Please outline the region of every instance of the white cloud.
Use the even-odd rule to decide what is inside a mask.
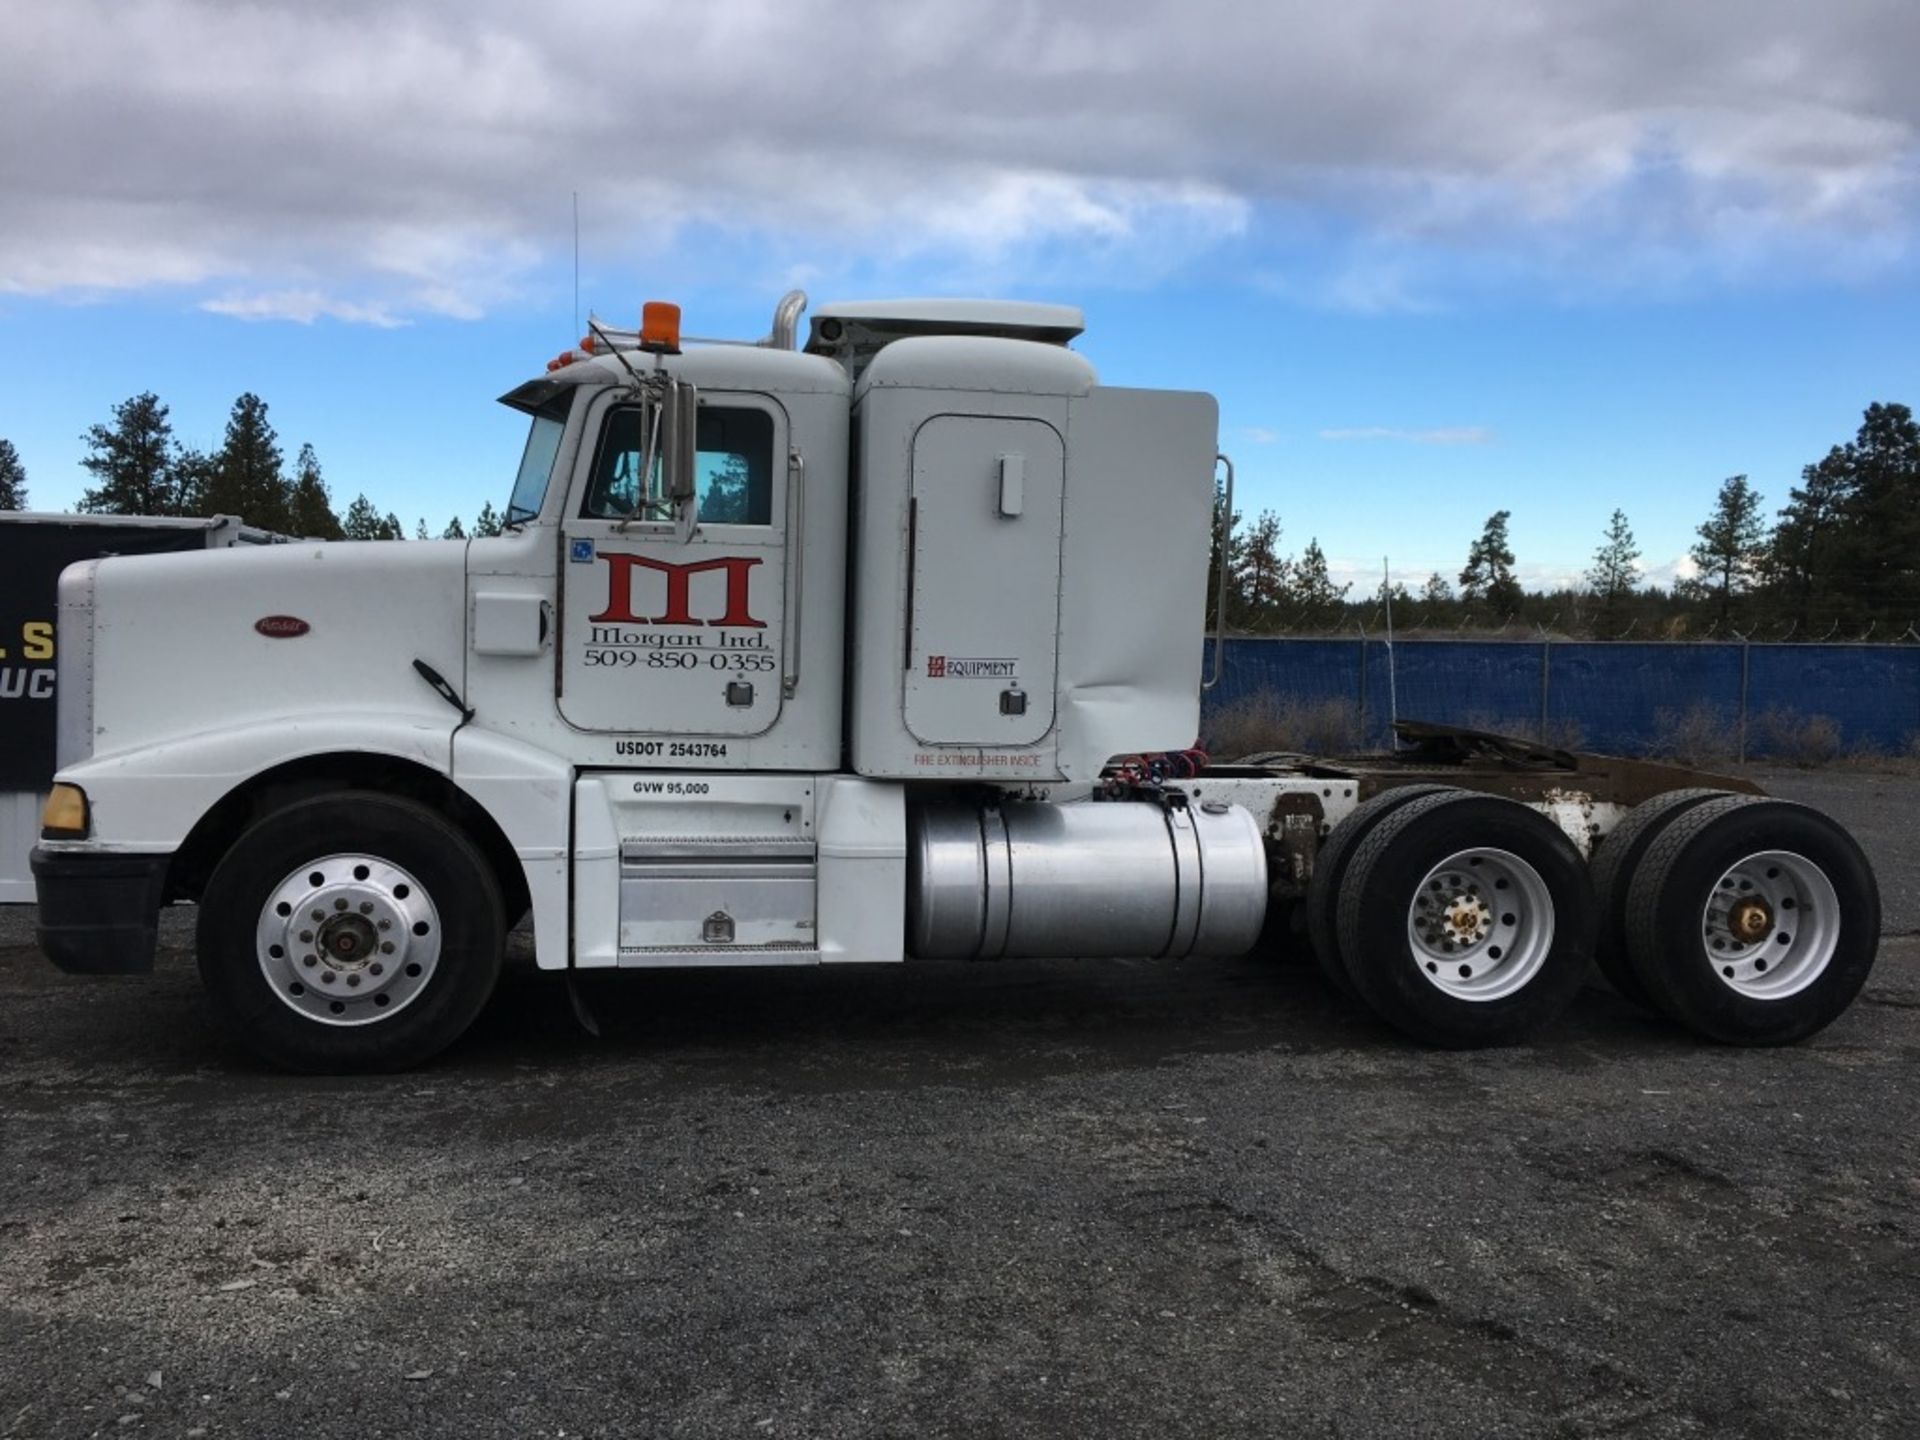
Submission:
[[[1275,443],[1279,440],[1281,434],[1277,430],[1263,426],[1247,426],[1241,428],[1241,434],[1251,443],[1263,445]]]
[[[0,292],[86,294],[174,285],[228,312],[271,313],[271,297],[323,296],[319,305],[282,304],[287,318],[479,314],[512,298],[568,249],[569,192],[581,191],[589,253],[693,274],[744,254],[774,276],[817,264],[824,276],[908,266],[940,274],[943,287],[1148,282],[1209,258],[1209,272],[1308,302],[1362,310],[1431,309],[1463,286],[1665,287],[1879,271],[1910,263],[1915,224],[1920,7],[1881,0],[1453,0],[1445,5],[1287,3],[903,0],[880,8],[717,0],[698,6],[529,9],[497,0],[434,8],[373,3],[64,0],[13,15],[0,59],[0,173]]]
[[[351,324],[363,324],[381,328],[395,328],[409,322],[396,316],[385,305],[357,303],[335,299],[314,290],[284,290],[270,293],[232,294],[202,302],[200,308],[209,312],[251,321],[284,320],[308,325],[323,317]]]
[[[1669,589],[1679,582],[1694,579],[1699,575],[1699,566],[1689,553],[1665,562],[1645,567],[1642,576],[1643,583]]]
[[[1318,433],[1321,440],[1337,442],[1388,440],[1441,446],[1487,444],[1495,438],[1493,430],[1479,426],[1455,426],[1418,429],[1373,426],[1369,427],[1321,429]]]

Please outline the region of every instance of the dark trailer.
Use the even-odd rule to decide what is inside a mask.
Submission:
[[[235,517],[140,517],[31,512],[0,512],[0,903],[32,903],[36,896],[28,858],[39,832],[40,810],[56,767],[57,585],[63,568],[79,561],[114,555],[144,555],[268,543],[279,537],[244,525]]]

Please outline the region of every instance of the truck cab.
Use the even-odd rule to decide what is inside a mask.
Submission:
[[[1006,949],[1023,943],[998,884],[933,892],[927,816],[958,803],[978,832],[981,795],[1086,800],[1114,754],[1189,746],[1196,731],[1217,411],[1208,395],[1106,388],[1076,350],[1080,313],[1052,304],[933,301],[826,306],[807,342],[681,344],[666,306],[635,332],[601,326],[504,397],[529,423],[501,537],[398,545],[305,544],[168,565],[119,560],[75,567],[62,578],[61,775],[36,860],[47,952],[73,970],[132,971],[152,965],[157,908],[176,899],[200,902],[200,958],[216,1003],[276,1061],[313,1066],[413,1062],[443,1043],[474,1002],[431,1003],[457,969],[482,999],[498,966],[496,930],[529,913],[543,969],[899,962],[915,924],[929,950]],[[1148,868],[1166,871],[1156,949],[1244,943],[1266,905],[1258,835],[1243,811],[1176,816],[1155,805],[1115,848],[1146,846]],[[1214,842],[1240,847],[1238,870],[1223,862],[1203,908],[1197,865]],[[1005,834],[977,850],[1007,865]]]

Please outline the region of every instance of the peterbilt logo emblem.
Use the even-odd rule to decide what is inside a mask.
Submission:
[[[605,610],[588,618],[595,624],[631,624],[673,626],[703,626],[758,629],[767,627],[751,614],[750,575],[753,568],[763,563],[762,557],[732,556],[681,564],[667,563],[640,554],[600,554],[597,558],[608,565],[608,601]],[[665,576],[664,604],[655,615],[636,614],[632,595],[635,570],[657,572]],[[696,617],[692,612],[692,577],[716,572],[723,575],[723,595],[715,598],[711,584],[703,589],[706,600],[722,599],[719,616]]]
[[[309,633],[311,627],[303,618],[287,615],[269,615],[256,620],[254,627],[259,634],[271,638],[295,638]]]

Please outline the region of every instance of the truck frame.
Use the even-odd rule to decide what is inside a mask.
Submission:
[[[1105,386],[1072,343],[1083,323],[1072,307],[994,301],[885,301],[822,307],[796,346],[805,296],[792,293],[762,341],[681,343],[677,307],[649,302],[634,331],[601,325],[504,398],[530,425],[501,537],[398,545],[319,544],[79,563],[60,578],[57,775],[33,858],[45,953],[72,972],[131,973],[152,967],[162,906],[198,902],[198,966],[216,1013],[239,1040],[271,1063],[302,1070],[398,1069],[423,1062],[459,1037],[491,995],[511,925],[531,915],[536,965],[552,970],[1243,953],[1306,937],[1327,980],[1421,1043],[1471,1047],[1523,1040],[1560,1013],[1596,961],[1620,991],[1713,1039],[1750,1045],[1800,1039],[1840,1015],[1864,983],[1878,947],[1878,889],[1858,845],[1827,817],[1732,780],[1443,727],[1403,724],[1390,754],[1342,758],[1269,754],[1219,766],[1197,751],[1217,454],[1217,407],[1208,394]]]

